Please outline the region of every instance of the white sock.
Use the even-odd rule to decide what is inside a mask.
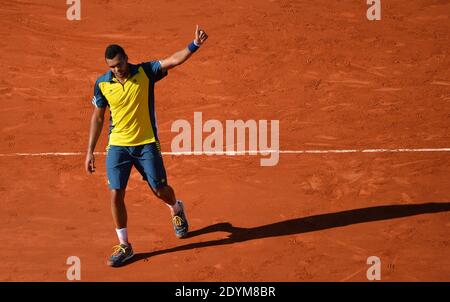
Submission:
[[[167,204],[171,211],[171,214],[174,215],[178,213],[181,209],[181,206],[179,204],[178,199],[175,204],[172,206]]]
[[[124,228],[120,229],[116,229],[116,232],[119,240],[121,245],[122,244],[129,245],[128,239],[127,228]]]

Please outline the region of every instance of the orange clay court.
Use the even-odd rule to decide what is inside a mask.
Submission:
[[[450,281],[450,89],[449,22],[450,0],[382,1],[381,21],[368,21],[366,0],[318,1],[269,0],[227,1],[182,0],[164,1],[81,1],[81,21],[66,19],[67,1],[37,1],[0,1],[1,106],[0,111],[0,238],[7,246],[0,250],[0,281],[66,281],[67,257],[76,256],[81,260],[81,281],[367,281],[368,257],[375,256],[381,260],[381,281]],[[109,268],[105,262],[117,240],[111,215],[104,154],[96,157],[97,172],[90,176],[84,171],[94,80],[108,69],[104,61],[104,49],[110,42],[123,45],[132,63],[161,59],[191,43],[196,23],[208,31],[209,39],[193,57],[156,85],[156,108],[162,152],[171,152],[172,122],[183,118],[193,123],[194,112],[202,112],[204,120],[280,120],[280,151],[384,149],[375,152],[321,153],[281,153],[277,166],[261,167],[260,156],[163,155],[169,181],[185,204],[191,231],[189,238],[179,240],[174,236],[168,208],[155,197],[134,169],[127,189],[128,230],[137,257],[123,268]],[[107,142],[107,125],[95,151],[104,153]]]

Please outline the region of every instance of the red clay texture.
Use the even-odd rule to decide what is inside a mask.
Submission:
[[[174,236],[168,207],[156,199],[135,169],[130,178],[127,195],[129,237],[137,256],[128,265],[110,269],[105,262],[117,240],[111,215],[104,154],[96,156],[97,172],[89,176],[84,169],[95,79],[107,70],[103,51],[110,42],[123,45],[132,63],[162,59],[190,44],[197,23],[208,32],[209,40],[185,63],[168,72],[169,76],[156,84],[156,108],[162,152],[170,152],[175,133],[170,128],[176,120],[185,119],[193,124],[194,112],[202,112],[204,121],[209,120],[279,120],[279,150],[333,150],[450,148],[450,35],[449,20],[450,2],[444,0],[382,1],[381,21],[368,21],[366,0],[328,1],[258,0],[236,1],[175,0],[171,1],[81,1],[81,20],[68,21],[66,1],[4,1],[0,7],[1,102],[0,117],[0,239],[7,244],[0,251],[0,281],[67,281],[67,257],[76,256],[81,260],[81,281],[367,281],[368,257],[375,256],[381,260],[381,281],[450,281],[450,152],[282,153],[276,166],[261,167],[259,155],[232,156],[222,155],[163,155],[169,181],[179,198],[184,201],[191,228],[190,237],[180,240]],[[95,151],[104,152],[107,141],[107,125]],[[53,154],[60,152],[75,152],[71,155]]]

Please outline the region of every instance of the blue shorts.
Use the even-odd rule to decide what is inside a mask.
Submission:
[[[106,164],[109,189],[125,189],[131,172],[131,168],[134,166],[153,189],[158,189],[167,185],[167,179],[162,157],[159,146],[159,142],[152,143],[138,146],[116,146],[110,145],[107,150]]]

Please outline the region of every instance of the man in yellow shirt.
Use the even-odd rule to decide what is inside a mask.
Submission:
[[[154,84],[166,76],[168,70],[186,61],[208,38],[207,34],[196,25],[195,40],[182,50],[165,59],[137,64],[128,63],[128,57],[122,47],[114,44],[107,47],[105,53],[105,59],[110,70],[98,78],[94,87],[94,95],[92,102],[95,106],[91,120],[88,149],[85,164],[86,172],[91,173],[95,172],[94,150],[102,129],[106,109],[108,106],[111,114],[110,122],[109,141],[107,149],[106,165],[109,187],[111,191],[111,210],[120,244],[114,247],[114,252],[109,258],[107,263],[111,266],[121,266],[134,255],[132,247],[128,240],[127,225],[127,214],[124,199],[127,184],[132,166],[136,168],[147,182],[157,197],[164,201],[169,207],[171,211],[173,224],[176,236],[182,238],[186,236],[188,231],[188,225],[182,201],[176,199],[174,191],[168,184],[158,138],[154,106]]]

